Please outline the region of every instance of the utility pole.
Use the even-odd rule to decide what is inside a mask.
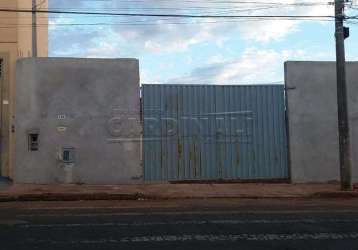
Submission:
[[[347,191],[352,189],[351,174],[351,158],[350,145],[349,122],[348,112],[347,97],[346,74],[345,50],[344,41],[349,35],[349,31],[348,28],[344,27],[344,14],[345,0],[335,0],[335,26],[336,48],[336,60],[337,82],[337,90],[338,112],[339,143],[340,172],[341,185],[341,189]]]
[[[37,6],[37,2],[36,0],[32,0],[32,55],[33,57],[37,57],[37,18],[36,14]]]

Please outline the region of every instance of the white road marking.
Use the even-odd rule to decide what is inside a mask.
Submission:
[[[125,243],[158,242],[174,242],[197,241],[205,241],[209,242],[226,241],[234,242],[239,241],[278,241],[301,240],[335,240],[354,239],[358,239],[358,232],[351,232],[347,233],[304,233],[282,234],[244,234],[216,235],[212,234],[204,235],[168,235],[146,236],[125,237],[116,239],[108,239],[86,240],[59,241],[51,240],[46,240],[26,239],[27,242],[32,243],[61,244],[112,244]]]
[[[79,223],[57,224],[22,224],[18,227],[27,228],[49,228],[72,227],[116,227],[139,226],[147,226],[170,225],[194,225],[217,224],[226,224],[230,225],[245,224],[280,224],[303,223],[308,223],[312,224],[323,223],[358,223],[358,219],[326,219],[328,220],[320,219],[308,219],[286,220],[271,220],[264,219],[260,220],[204,220],[196,221],[190,220],[186,221],[158,222],[144,222],[122,223]]]
[[[270,211],[270,210],[243,211],[237,210],[229,211],[189,211],[157,212],[153,212],[149,211],[145,212],[128,212],[106,213],[67,213],[45,214],[47,213],[39,214],[20,214],[16,216],[21,217],[80,217],[117,216],[137,216],[160,215],[223,215],[223,214],[227,215],[260,214],[298,214],[296,213],[305,214],[338,214],[353,213],[358,214],[358,209],[356,210],[287,210],[283,211],[279,210]],[[46,209],[31,209],[34,210],[46,211]],[[69,212],[73,209],[68,209]],[[63,210],[67,210],[65,207]],[[50,210],[55,210],[51,208]],[[76,208],[72,210],[77,210]]]

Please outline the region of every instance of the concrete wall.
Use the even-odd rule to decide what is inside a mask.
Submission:
[[[141,133],[140,122],[139,87],[139,70],[138,61],[133,59],[116,59],[112,60],[92,59],[72,59],[49,58],[45,59],[25,59],[19,60],[17,65],[16,132],[16,165],[14,175],[14,181],[18,183],[63,183],[65,177],[64,164],[61,160],[61,147],[75,147],[75,161],[73,169],[73,183],[102,184],[135,183],[142,179],[142,172],[140,156],[141,149],[140,140]],[[28,131],[39,131],[39,151],[29,151],[28,142]]]
[[[287,90],[289,127],[291,178],[293,182],[316,182],[339,181],[339,150],[338,135],[337,100],[336,75],[335,62],[285,62],[285,79]],[[354,181],[358,182],[358,73],[358,62],[347,63],[347,79],[349,95],[349,113],[351,130],[353,166],[353,177]]]

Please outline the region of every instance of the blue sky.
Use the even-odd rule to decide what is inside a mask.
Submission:
[[[50,18],[49,49],[50,56],[68,57],[137,58],[141,61],[141,83],[225,84],[248,84],[278,82],[283,81],[283,62],[287,60],[335,60],[334,23],[320,20],[314,21],[285,20],[241,21],[210,19],[172,19],[154,18],[57,15]],[[229,15],[333,15],[333,6],[327,5],[328,1],[320,0],[258,0],[253,3],[244,3],[234,0],[188,0],[182,1],[160,0],[49,0],[50,9],[142,13],[202,14]],[[348,25],[351,29],[351,36],[346,42],[347,60],[358,60],[358,25]],[[358,15],[358,11],[346,14]],[[310,4],[305,6],[299,6],[303,3]],[[281,5],[271,5],[276,2]]]

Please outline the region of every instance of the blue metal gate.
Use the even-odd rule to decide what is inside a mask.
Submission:
[[[285,116],[284,85],[235,85],[231,86],[209,85],[143,85],[142,93],[143,103],[144,143],[144,177],[146,181],[220,180],[251,179],[287,179],[289,175],[288,170]]]

